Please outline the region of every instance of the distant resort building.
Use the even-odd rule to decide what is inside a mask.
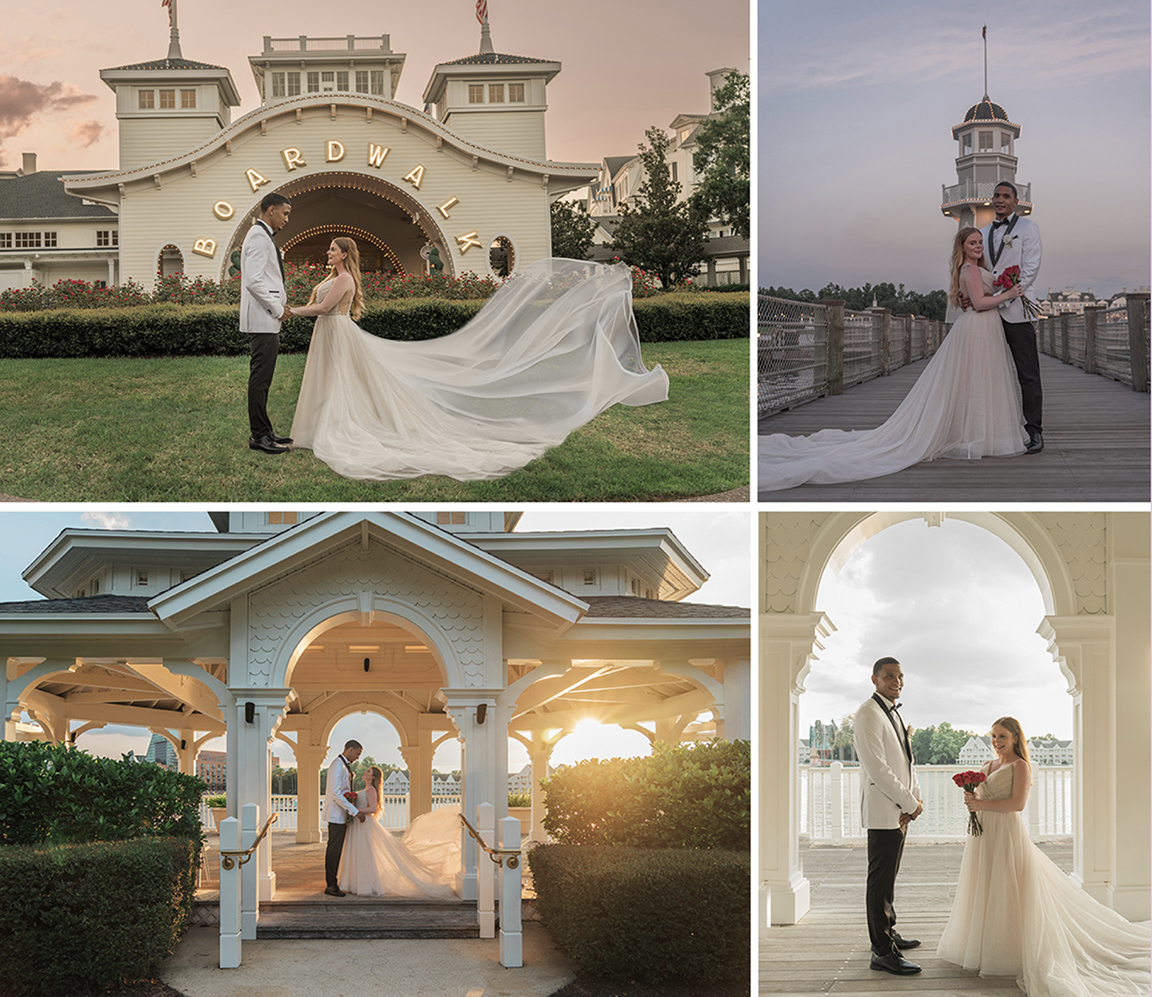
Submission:
[[[1063,314],[1083,315],[1087,307],[1094,307],[1102,310],[1103,318],[1106,323],[1124,324],[1128,322],[1127,302],[1129,290],[1125,289],[1109,298],[1100,298],[1093,294],[1091,287],[1086,291],[1080,291],[1067,286],[1063,292],[1055,292],[1050,289],[1046,297],[1039,299],[1040,314],[1055,317]],[[1148,293],[1150,289],[1148,285],[1131,290]]]
[[[196,757],[196,775],[206,783],[208,792],[213,793],[223,792],[227,789],[226,770],[226,752],[221,751],[201,750]]]
[[[592,254],[594,259],[608,261],[614,256],[607,246],[612,241],[620,219],[619,211],[622,205],[637,206],[637,191],[648,177],[639,155],[603,157],[597,178],[587,189],[585,207],[597,226]],[[678,114],[669,126],[673,134],[666,152],[671,178],[682,186],[677,200],[684,201],[691,197],[699,183],[693,163],[700,127],[717,113],[714,106],[714,95],[726,82],[733,69],[723,68],[708,72],[712,109],[706,113]],[[693,282],[709,286],[749,282],[750,240],[741,237],[730,224],[714,219],[710,222],[705,244],[705,269]]]
[[[1028,738],[1027,742],[1030,758],[1033,765],[1053,766],[1058,765],[1072,765],[1074,761],[1073,740],[1045,739]],[[970,737],[959,753],[959,765],[980,766],[996,757],[988,735]]]

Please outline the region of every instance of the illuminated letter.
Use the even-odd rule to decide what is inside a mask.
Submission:
[[[368,166],[380,167],[390,150],[388,147],[382,147],[369,142],[368,151]]]
[[[200,239],[195,242],[193,249],[194,253],[211,258],[215,254],[217,243],[212,239]]]
[[[466,253],[468,249],[474,246],[480,248],[482,244],[478,239],[478,231],[473,231],[467,234],[455,236],[459,245],[461,254]]]
[[[232,205],[225,201],[219,201],[214,205],[213,210],[214,214],[221,220],[228,220],[234,216],[234,209]]]
[[[420,188],[425,168],[421,165],[417,165],[410,173],[404,176],[403,179],[413,184],[416,189]]]
[[[343,159],[345,155],[345,148],[339,141],[331,140],[327,143],[327,162],[337,162]]]
[[[259,187],[270,182],[256,171],[249,168],[245,173],[254,193],[258,191]]]
[[[305,166],[307,165],[300,150],[293,148],[289,148],[281,151],[287,170],[292,171],[298,166]]]
[[[442,215],[446,219],[450,218],[449,209],[458,203],[458,198],[452,197],[443,204],[438,206],[437,209]]]

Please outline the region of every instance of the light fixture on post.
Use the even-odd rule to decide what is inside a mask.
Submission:
[[[254,722],[255,712],[255,703],[250,701],[245,703],[245,719],[246,723],[250,724]]]
[[[363,660],[363,667],[365,672],[368,672],[370,669],[370,658],[366,657]]]
[[[475,718],[478,725],[482,725],[485,723],[487,708],[487,703],[480,703],[476,709],[476,714]]]

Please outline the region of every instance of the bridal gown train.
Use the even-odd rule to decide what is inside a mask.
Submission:
[[[954,904],[936,952],[944,959],[968,969],[979,969],[981,976],[1014,976],[1029,997],[1114,997],[1150,994],[1149,933],[1145,927],[1136,926],[1090,897],[1031,842],[1021,812],[979,811],[984,834],[967,838]],[[984,799],[1006,799],[1012,797],[1013,765],[999,767],[976,792]]]
[[[334,311],[316,318],[291,434],[298,446],[309,448],[339,474],[353,479],[382,480],[440,473],[462,480],[499,477],[528,463],[612,404],[643,405],[666,400],[669,380],[661,367],[645,369],[631,304],[631,275],[628,267],[542,259],[510,277],[466,326],[449,335],[426,342],[395,342],[363,332],[348,315],[352,292],[348,292]],[[319,284],[316,295],[322,303],[332,279]]]
[[[779,434],[761,436],[758,441],[759,489],[765,491],[785,489],[806,483],[832,483],[862,480],[894,473],[917,463],[939,458],[972,459],[1023,454],[1025,434],[1016,372],[997,309],[963,312],[896,411],[879,427],[865,431],[823,430],[805,438]],[[985,294],[992,294],[992,273],[981,271]]]
[[[459,867],[460,824],[457,810],[437,811],[425,816],[431,820],[422,837],[417,827],[423,818],[414,819],[404,841],[399,841],[370,813],[363,822],[352,820],[347,830],[338,873],[339,887],[346,892],[362,896],[389,896],[449,900],[455,897],[451,884]]]

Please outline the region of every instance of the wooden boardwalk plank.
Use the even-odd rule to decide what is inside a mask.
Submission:
[[[803,871],[810,884],[812,909],[797,925],[769,927],[761,940],[759,959],[759,994],[792,995],[832,994],[842,996],[904,993],[937,997],[999,997],[1020,992],[1013,977],[981,979],[975,971],[967,971],[937,957],[934,951],[948,919],[963,850],[963,844],[910,845],[906,848],[896,888],[895,904],[902,933],[921,940],[922,946],[906,954],[923,968],[916,976],[900,977],[869,969],[870,945],[864,913],[864,890],[867,862],[867,847],[801,846]],[[1064,840],[1040,845],[1044,852],[1066,872],[1072,867],[1072,842]]]
[[[809,484],[786,490],[760,492],[759,501],[775,503],[808,502],[942,501],[957,502],[1149,502],[1150,446],[1149,395],[1042,355],[1040,359],[1044,392],[1045,449],[1041,454],[973,461],[939,460],[913,466],[896,474],[864,481],[824,485]],[[844,394],[815,401],[761,420],[757,432],[807,435],[824,428],[867,429],[879,425],[894,411],[926,366],[926,360],[847,390]]]

